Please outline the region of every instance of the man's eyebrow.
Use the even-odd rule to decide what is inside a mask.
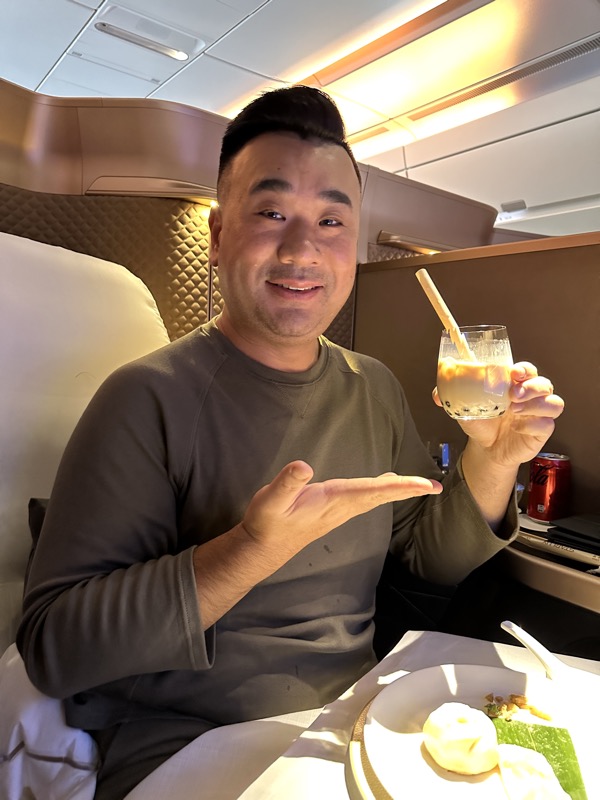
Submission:
[[[264,178],[257,182],[250,190],[250,195],[260,194],[261,192],[270,191],[290,193],[294,190],[291,183],[283,179],[277,178]],[[352,209],[352,202],[349,196],[345,192],[335,189],[326,189],[319,192],[319,197],[324,200],[349,206]]]
[[[334,189],[330,189],[320,192],[320,197],[327,200],[337,203],[343,204],[348,206],[352,209],[352,202],[349,196],[344,192],[340,190]]]
[[[257,194],[266,191],[291,192],[293,188],[289,182],[279,178],[264,178],[257,182],[250,190],[250,195]]]

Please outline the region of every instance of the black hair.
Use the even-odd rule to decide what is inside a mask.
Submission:
[[[228,125],[222,141],[218,175],[218,185],[227,167],[238,152],[251,140],[262,134],[282,131],[295,133],[302,139],[315,139],[342,147],[347,153],[353,165],[360,185],[361,179],[359,168],[346,140],[344,123],[336,104],[325,92],[313,87],[297,85],[264,92],[248,104]]]

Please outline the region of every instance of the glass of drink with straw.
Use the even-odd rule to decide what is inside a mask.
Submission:
[[[513,361],[508,333],[505,325],[476,325],[459,327],[435,285],[425,269],[420,269],[416,276],[444,326],[440,343],[437,374],[437,390],[444,409],[448,415],[456,419],[466,420],[495,418],[504,414],[509,405],[510,372]]]

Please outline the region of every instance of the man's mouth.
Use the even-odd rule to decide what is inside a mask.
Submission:
[[[305,293],[314,291],[322,288],[322,285],[310,285],[302,286],[289,284],[282,282],[269,282],[274,286],[286,290],[293,292],[300,293]]]
[[[303,286],[305,287],[286,285],[288,284],[279,283],[281,284],[275,284],[285,289],[297,292],[302,292],[311,291],[320,287],[316,286]]]

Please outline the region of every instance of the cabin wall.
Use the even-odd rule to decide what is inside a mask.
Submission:
[[[596,233],[469,249],[360,266],[357,282],[353,349],[379,358],[391,368],[404,386],[419,431],[424,441],[464,443],[465,437],[455,423],[431,401],[431,391],[434,386],[441,324],[415,277],[415,271],[425,266],[460,324],[495,323],[507,324],[515,359],[535,362],[541,373],[550,377],[567,405],[545,450],[567,454],[572,458],[573,476],[572,514],[599,511],[600,461],[598,406],[600,391],[600,234]],[[527,483],[528,467],[522,467],[521,480]]]
[[[39,192],[62,194],[115,194],[172,197],[214,197],[220,144],[228,120],[218,115],[181,104],[151,99],[92,97],[48,97],[0,79],[0,182]]]

